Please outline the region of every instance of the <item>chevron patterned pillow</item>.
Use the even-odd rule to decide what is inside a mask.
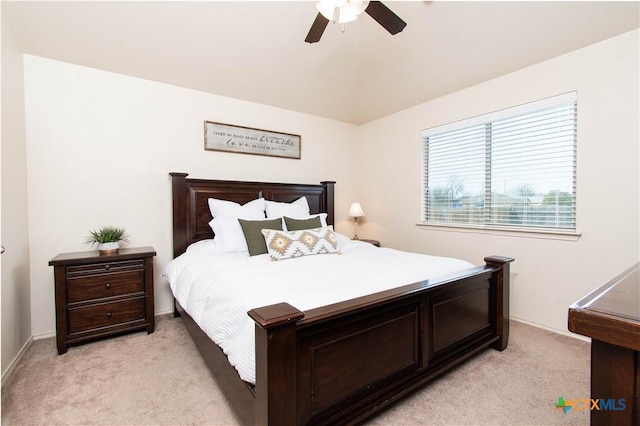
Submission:
[[[284,231],[265,229],[261,231],[265,238],[268,252],[272,260],[281,260],[300,257],[310,255],[321,254],[340,253],[337,239],[331,226],[319,228],[308,229],[290,232]]]

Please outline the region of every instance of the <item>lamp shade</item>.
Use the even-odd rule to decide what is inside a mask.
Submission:
[[[349,217],[360,217],[364,216],[364,212],[359,202],[353,202],[351,206],[349,212]]]

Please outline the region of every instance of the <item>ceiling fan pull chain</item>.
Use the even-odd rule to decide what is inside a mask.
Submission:
[[[345,26],[343,23],[341,27],[341,32],[344,33],[345,31]]]

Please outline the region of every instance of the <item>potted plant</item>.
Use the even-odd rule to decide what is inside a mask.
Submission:
[[[98,244],[98,249],[101,255],[104,254],[110,254],[117,253],[119,249],[119,242],[121,241],[128,242],[128,236],[124,228],[120,228],[111,226],[106,226],[97,230],[91,231],[89,236],[87,238],[85,244],[92,244],[90,245]]]

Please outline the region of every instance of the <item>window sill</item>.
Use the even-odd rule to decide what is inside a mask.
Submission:
[[[454,225],[446,224],[435,224],[420,222],[415,225],[422,229],[436,230],[450,232],[474,233],[526,238],[532,238],[547,239],[567,241],[576,241],[580,238],[582,234],[578,232],[564,231],[528,229],[518,229],[494,227],[483,227],[476,225],[464,225],[458,224]]]

